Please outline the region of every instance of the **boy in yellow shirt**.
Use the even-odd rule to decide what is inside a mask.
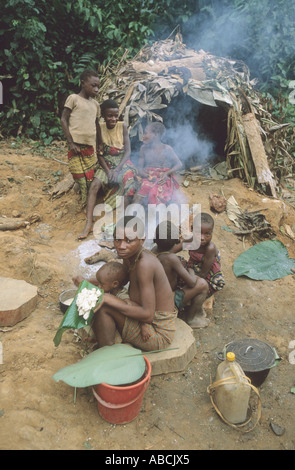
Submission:
[[[93,179],[97,160],[96,153],[102,153],[102,144],[100,127],[99,123],[100,113],[100,107],[97,101],[94,99],[98,93],[100,81],[96,72],[92,70],[86,70],[80,75],[81,89],[79,93],[69,95],[64,105],[64,109],[61,118],[61,125],[69,146],[68,158],[69,162],[69,169],[75,181],[79,183],[81,192],[82,204],[84,206],[87,200],[88,189]]]

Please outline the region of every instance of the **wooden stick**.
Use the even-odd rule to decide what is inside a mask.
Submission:
[[[269,227],[259,228],[254,227],[254,228],[248,230],[242,231],[240,231],[232,232],[236,235],[245,235],[255,232],[255,231],[260,232],[265,231],[269,229]]]

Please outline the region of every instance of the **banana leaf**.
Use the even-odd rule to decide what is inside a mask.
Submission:
[[[102,293],[98,299],[96,306],[102,301],[103,295],[103,291],[96,286],[89,282],[84,279],[80,284],[78,288],[75,296],[71,304],[66,311],[62,320],[55,336],[53,340],[56,347],[60,344],[63,333],[68,329],[79,329],[89,325],[93,317],[94,313],[94,309],[92,309],[89,316],[86,321],[82,316],[79,315],[77,306],[76,305],[76,300],[79,293],[85,288],[90,290],[94,288]]]
[[[289,258],[288,252],[283,243],[278,240],[268,240],[255,245],[244,252],[234,261],[233,268],[234,274],[238,277],[243,275],[255,280],[275,280],[286,276],[292,273],[291,269],[295,269],[295,259]]]
[[[91,353],[78,362],[61,369],[53,375],[53,379],[57,382],[62,381],[73,387],[86,387],[101,383],[105,383],[114,386],[118,385],[129,384],[138,380],[142,377],[145,371],[145,360],[141,351],[127,344],[118,343],[111,346],[105,346]]]

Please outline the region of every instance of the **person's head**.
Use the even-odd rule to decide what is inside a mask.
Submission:
[[[171,221],[167,220],[168,221],[161,222],[156,228],[155,236],[154,241],[157,245],[160,251],[168,251],[173,248],[175,244],[179,243],[179,230]]]
[[[111,99],[109,99],[104,101],[101,105],[101,113],[106,123],[107,129],[111,129],[115,127],[119,119],[119,107],[116,101]]]
[[[138,217],[132,216],[125,216],[118,221],[115,227],[114,234],[114,245],[119,257],[123,259],[127,259],[137,255],[139,251],[140,251],[145,240],[145,236],[144,223]]]
[[[118,290],[124,286],[128,281],[128,272],[125,266],[121,263],[114,261],[110,261],[102,266],[97,272],[96,275],[97,282],[99,287],[105,291],[103,292],[110,292]]]
[[[88,69],[86,69],[81,73],[80,78],[81,88],[86,97],[89,97],[94,98],[98,93],[100,82],[98,74],[94,70]]]
[[[143,143],[146,144],[150,143],[156,139],[161,141],[161,139],[164,134],[166,130],[166,129],[163,123],[159,122],[154,122],[149,124],[148,124],[145,129],[143,137]]]
[[[214,226],[214,220],[212,216],[210,214],[206,213],[199,213],[195,218],[193,224],[193,231],[195,231],[195,229],[200,232],[200,242],[201,246],[204,246],[211,242]]]

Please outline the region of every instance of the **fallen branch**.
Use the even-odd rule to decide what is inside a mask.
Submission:
[[[238,231],[232,232],[236,235],[245,235],[250,234],[256,232],[262,232],[270,229],[268,228],[270,227],[257,228],[259,227],[254,227],[254,228],[247,230],[242,231]]]
[[[31,214],[27,219],[13,218],[4,217],[0,217],[0,231],[16,230],[27,227],[27,226],[40,220],[40,215],[36,213]]]
[[[16,230],[21,228],[25,228],[30,223],[27,221],[22,219],[4,218],[0,218],[0,230],[3,231],[12,230]]]
[[[49,158],[50,158],[59,163],[64,165],[68,165],[68,162],[65,162],[58,159],[50,155],[49,154]]]

